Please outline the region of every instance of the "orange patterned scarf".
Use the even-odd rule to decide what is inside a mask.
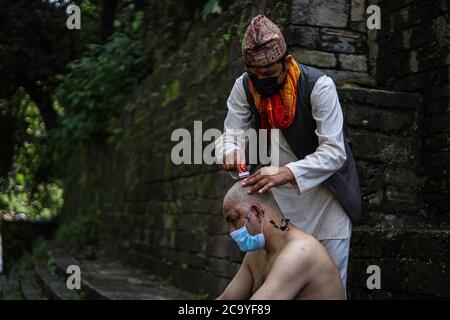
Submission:
[[[251,80],[249,80],[249,88],[256,106],[261,116],[261,129],[269,129],[273,127],[280,129],[286,129],[293,121],[296,110],[297,86],[298,80],[300,76],[300,69],[296,61],[293,59],[286,78],[283,88],[277,93],[269,97],[263,97],[256,91]]]

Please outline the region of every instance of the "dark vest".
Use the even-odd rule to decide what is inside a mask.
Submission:
[[[301,74],[298,83],[298,93],[295,118],[291,125],[285,129],[281,130],[287,142],[296,156],[300,160],[304,158],[308,155],[315,152],[318,146],[318,138],[315,133],[316,127],[316,122],[312,116],[310,98],[314,86],[317,81],[324,73],[314,68],[299,64],[301,70]],[[326,180],[323,183],[335,196],[354,224],[359,219],[362,213],[362,206],[360,186],[355,164],[349,144],[347,131],[345,122],[343,126],[344,139],[346,154],[346,159],[342,167]],[[252,112],[252,116],[255,129],[260,129],[261,125],[261,120],[248,87],[249,76],[245,72],[243,80],[244,87]],[[250,166],[250,171],[255,171],[257,167]]]

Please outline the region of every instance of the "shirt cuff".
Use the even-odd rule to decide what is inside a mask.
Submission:
[[[304,192],[301,188],[302,187],[299,187],[303,185],[303,181],[301,181],[300,176],[297,171],[298,171],[293,162],[292,162],[285,165],[292,173],[294,175],[295,181],[296,182],[290,182],[290,183],[299,193],[300,194]]]

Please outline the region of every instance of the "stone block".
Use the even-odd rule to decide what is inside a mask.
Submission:
[[[433,86],[439,85],[445,81],[448,77],[447,73],[447,68],[440,68],[442,69],[428,70],[423,72],[415,73],[409,75],[400,79],[390,78],[387,82],[387,86],[391,89],[395,91],[406,91],[413,92],[418,91],[429,88]],[[389,68],[387,70],[382,72],[389,72]]]
[[[192,252],[205,252],[206,246],[205,238],[207,238],[206,234],[202,232],[194,232],[191,230],[187,232],[177,231],[175,235],[175,241],[174,239],[175,247],[179,250],[184,250]]]
[[[417,130],[417,125],[415,121],[415,114],[411,112],[397,112],[365,105],[358,105],[344,101],[340,102],[345,113],[346,123],[353,126],[386,133],[395,133],[403,135],[410,135]]]
[[[207,263],[206,268],[208,271],[221,277],[224,277],[233,278],[239,269],[240,265],[241,264],[235,263],[233,263],[224,259],[210,258],[209,258]]]
[[[369,73],[363,72],[347,71],[343,70],[329,69],[322,69],[323,72],[329,76],[339,85],[339,82],[343,82],[343,81],[351,79],[351,80],[358,79],[367,79]]]
[[[335,54],[321,51],[313,50],[299,49],[297,48],[291,51],[296,60],[303,64],[317,67],[330,68],[334,68],[337,62]]]
[[[410,138],[402,138],[379,134],[376,134],[368,132],[348,132],[353,142],[353,153],[355,157],[359,159],[377,161],[390,164],[401,164],[405,166],[412,167],[416,166],[416,151],[415,149],[416,145],[414,139]]]
[[[360,183],[363,196],[368,204],[372,204],[377,205],[382,202],[382,193],[380,193],[384,185],[382,180],[379,177],[383,175],[383,170],[382,166],[366,161],[360,160],[356,161],[357,169],[359,176]]]
[[[364,55],[341,54],[340,54],[339,55],[339,62],[342,69],[347,70],[361,72],[367,72],[367,57]]]
[[[349,19],[350,7],[350,2],[347,0],[336,0],[332,1],[322,0],[294,0],[292,4],[292,14],[291,19],[292,23],[297,24],[320,26],[326,26],[343,28],[346,27]]]
[[[200,269],[204,269],[205,265],[207,265],[207,264],[209,260],[211,258],[203,254],[197,253],[190,253],[188,259],[184,262],[187,263],[191,268]]]
[[[390,168],[385,170],[383,177],[385,183],[394,185],[403,186],[416,187],[422,182],[422,178],[418,174],[413,171],[409,169],[403,168]]]
[[[327,51],[343,53],[365,53],[365,44],[366,36],[362,33],[352,31],[348,30],[328,28],[320,28],[320,36],[321,40],[319,44],[321,49]]]
[[[243,255],[234,241],[226,234],[222,235],[212,235],[206,238],[206,249],[205,254],[209,256],[220,258],[227,258],[231,261],[240,263],[242,261]]]
[[[343,101],[357,103],[361,103],[378,107],[400,109],[415,109],[419,108],[422,102],[421,95],[395,92],[382,90],[358,88],[357,89],[351,88],[338,88],[338,92],[341,102]]]
[[[350,21],[349,26],[350,29],[358,32],[365,33],[368,31],[367,28],[366,21],[364,20],[357,22]],[[373,34],[374,33],[373,30],[370,30],[369,34]]]
[[[366,8],[365,4],[365,0],[352,0],[351,3],[351,21],[362,21],[364,18]]]
[[[385,193],[386,195],[386,202],[387,200],[386,206],[391,208],[396,211],[407,210],[411,210],[418,209],[420,208],[415,206],[419,203],[418,191],[417,188],[412,187],[408,186],[397,186],[387,185]]]
[[[318,27],[302,26],[298,26],[292,25],[288,30],[286,37],[286,39],[288,46],[300,46],[304,48],[311,49],[317,49],[319,46],[321,41]]]

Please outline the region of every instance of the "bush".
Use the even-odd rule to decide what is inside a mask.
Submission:
[[[15,214],[24,214],[28,220],[37,220],[50,219],[56,216],[62,207],[63,199],[62,181],[52,174],[52,165],[51,144],[48,143],[45,125],[38,108],[28,95],[22,89],[17,91],[13,99],[8,102],[0,99],[0,114],[12,112],[8,109],[13,108],[16,118],[15,122],[22,123],[21,133],[14,138],[15,143],[9,142],[14,150],[10,165],[3,176],[0,175],[0,214],[3,213],[7,218],[14,219]]]
[[[38,238],[33,248],[32,254],[31,256],[33,261],[41,261],[46,259],[46,255],[49,249],[46,241],[42,238]]]
[[[79,251],[85,248],[86,246],[94,244],[97,242],[97,227],[96,223],[91,219],[87,217],[79,217],[71,221],[60,226],[55,235],[55,240],[57,245],[64,248],[73,249]]]
[[[61,125],[55,133],[61,144],[69,145],[75,142],[93,139],[101,140],[119,133],[118,119],[120,111],[125,104],[125,98],[140,82],[149,73],[142,46],[141,41],[133,39],[122,33],[114,33],[104,45],[89,45],[87,50],[83,56],[68,65],[69,73],[59,77],[61,84],[56,91],[56,98],[64,109]]]

